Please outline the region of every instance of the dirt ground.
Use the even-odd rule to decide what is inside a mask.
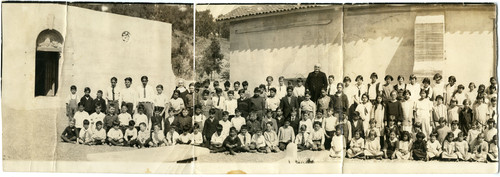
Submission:
[[[118,151],[130,150],[132,148],[126,147],[111,147],[106,145],[100,146],[86,146],[59,142],[59,136],[67,125],[67,119],[64,115],[63,111],[56,109],[44,109],[24,111],[20,111],[3,107],[3,117],[2,121],[3,135],[3,160],[26,160],[49,161],[57,160],[66,161],[87,161],[86,155],[92,153]],[[401,171],[418,173],[425,172],[439,173],[442,172],[467,172],[467,170],[482,169],[487,170],[479,172],[496,172],[498,168],[498,163],[456,162],[449,162],[433,161],[429,162],[409,161],[387,160],[373,160],[345,159],[343,170],[347,173],[378,173],[382,171],[396,173]],[[285,157],[285,152],[264,154],[260,153],[241,153],[233,156],[222,153],[204,155],[197,157],[196,164],[202,168],[203,164],[218,163],[225,163],[238,164],[242,162],[259,163],[265,163],[282,162]],[[327,164],[337,165],[343,162],[339,159],[329,159],[327,151],[318,152],[308,151],[303,151],[298,153],[298,159],[314,158],[314,164]]]

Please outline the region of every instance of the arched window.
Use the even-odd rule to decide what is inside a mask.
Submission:
[[[55,96],[57,92],[58,84],[59,61],[63,47],[63,36],[57,31],[48,29],[41,32],[38,36],[36,40],[36,50],[35,87],[35,96]]]

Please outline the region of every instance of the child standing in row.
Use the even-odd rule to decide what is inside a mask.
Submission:
[[[66,100],[66,116],[71,119],[72,119],[75,113],[77,112],[78,108],[78,97],[76,93],[77,91],[77,87],[74,85],[73,84],[70,88],[70,90],[71,94],[69,95],[68,96]]]

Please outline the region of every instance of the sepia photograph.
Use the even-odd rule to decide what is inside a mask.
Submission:
[[[191,146],[165,146],[177,143],[165,140],[164,132],[169,132],[170,124],[183,125],[192,120],[183,112],[192,110],[192,85],[194,77],[193,44],[193,4],[141,4],[107,3],[35,3],[3,2],[2,7],[2,110],[3,162],[5,171],[91,172],[113,172],[130,173],[126,166],[122,166],[116,171],[117,165],[101,165],[108,163],[112,164],[135,162],[164,162],[168,163],[191,159],[195,153]],[[181,134],[184,127],[177,126]],[[176,118],[182,113],[186,118]],[[148,170],[145,168],[139,172],[143,173]],[[164,120],[171,121],[168,125]]]
[[[197,158],[196,169],[200,171],[219,172],[232,167],[251,173],[496,173],[498,169],[497,156],[497,63],[496,4],[362,4],[358,5],[334,4],[197,4],[195,54],[196,89],[197,95],[195,108],[201,108],[200,114],[195,114],[194,121],[205,119],[203,135],[211,154]],[[220,163],[226,164],[215,170],[211,166]]]
[[[170,4],[164,3],[2,2],[2,151],[3,171],[14,172],[223,174],[411,174],[498,173],[497,56],[497,5],[493,3],[424,3],[318,4],[297,3],[267,4]]]

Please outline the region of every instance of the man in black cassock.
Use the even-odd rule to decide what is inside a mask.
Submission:
[[[320,66],[321,65],[317,64],[314,67],[314,71],[310,73],[309,74],[306,80],[305,85],[306,90],[308,90],[311,94],[311,100],[316,103],[317,99],[320,97],[321,93],[321,89],[326,89],[328,85],[327,78],[325,73],[320,71]]]

